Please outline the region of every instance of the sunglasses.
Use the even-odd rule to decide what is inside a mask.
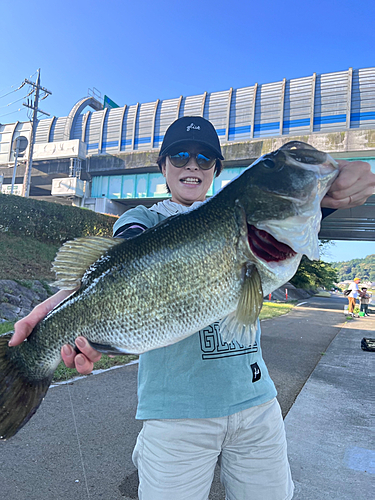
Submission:
[[[175,154],[168,156],[172,165],[178,168],[181,168],[188,164],[188,163],[191,158],[195,158],[196,162],[201,169],[205,170],[209,170],[214,166],[216,162],[216,158],[212,158],[208,156],[201,153],[194,154],[187,152],[180,152]]]

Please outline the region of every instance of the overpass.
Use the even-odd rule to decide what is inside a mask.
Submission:
[[[301,140],[329,153],[334,157],[351,160],[366,159],[375,173],[375,67],[321,74],[314,74],[305,77],[215,92],[123,106],[116,108],[106,108],[92,96],[79,100],[66,117],[52,117],[38,121],[35,141],[30,195],[42,199],[71,203],[105,213],[119,214],[140,203],[148,206],[168,196],[155,161],[166,129],[177,117],[189,115],[200,115],[212,121],[219,136],[225,158],[223,174],[214,181],[209,194],[213,194],[258,157],[279,147],[290,140]],[[364,206],[336,212],[324,221],[320,237],[329,239],[375,240],[375,195]],[[15,158],[11,143],[19,136],[30,138],[31,123],[16,123],[0,125],[0,172],[3,176],[3,192],[9,192]],[[16,185],[22,183],[25,166],[21,163],[17,169]]]

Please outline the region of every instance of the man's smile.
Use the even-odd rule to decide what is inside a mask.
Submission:
[[[180,183],[181,182],[184,184],[192,184],[197,185],[201,183],[202,182],[201,179],[197,178],[198,177],[194,177],[188,176],[190,177],[187,177],[180,179]]]

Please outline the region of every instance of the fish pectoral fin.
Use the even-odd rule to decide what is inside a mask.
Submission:
[[[116,355],[135,354],[132,352],[130,352],[115,346],[113,346],[109,344],[102,344],[93,342],[88,340],[89,344],[95,349],[100,352],[104,354],[111,355]]]
[[[53,284],[61,289],[72,290],[80,285],[82,278],[89,267],[107,252],[110,248],[125,241],[120,238],[98,237],[94,236],[92,237],[84,237],[65,242],[58,252],[52,265],[52,270],[55,272],[56,280]]]
[[[219,323],[220,333],[223,341],[229,343],[235,340],[240,344],[246,346],[254,345],[256,336],[257,328],[256,322],[252,324],[246,325],[239,322],[236,317],[236,311],[223,318]]]
[[[255,337],[257,328],[257,322],[263,303],[263,294],[261,282],[259,274],[255,266],[251,265],[246,267],[240,298],[237,306],[237,310],[221,320],[220,325],[220,331],[223,341],[230,342],[234,339],[243,345],[253,345],[255,341]]]

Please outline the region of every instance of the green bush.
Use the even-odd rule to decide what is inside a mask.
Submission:
[[[34,238],[39,241],[46,243],[52,243],[60,245],[64,242],[78,237],[91,235],[102,236],[111,236],[115,217],[96,213],[90,210],[22,197],[0,193],[0,232],[11,234],[15,236],[25,236]]]

